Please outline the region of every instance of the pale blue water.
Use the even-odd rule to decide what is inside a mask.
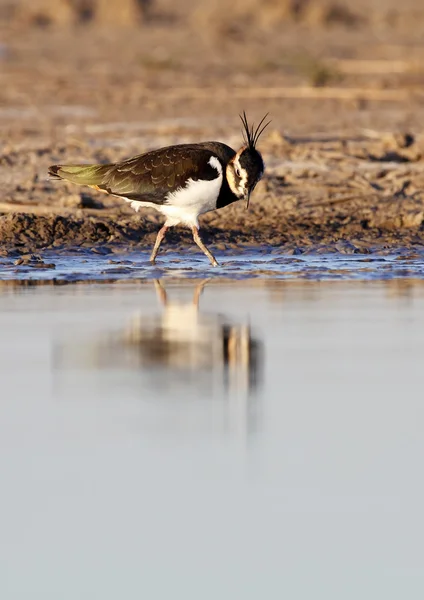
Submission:
[[[248,279],[253,278],[295,280],[300,279],[323,280],[381,280],[403,278],[424,278],[424,250],[408,249],[374,252],[370,254],[330,252],[325,248],[318,252],[304,248],[304,254],[286,255],[278,249],[258,249],[246,248],[229,252],[216,251],[216,256],[220,264],[217,268],[210,267],[208,260],[200,253],[188,248],[185,252],[167,250],[160,255],[154,268],[149,263],[149,252],[143,251],[119,253],[99,254],[86,249],[63,252],[44,251],[41,255],[45,263],[55,265],[55,268],[48,269],[38,268],[36,263],[32,266],[15,266],[13,258],[0,258],[0,280],[27,279],[73,281],[88,280],[105,281],[137,279],[141,280],[165,277]],[[102,252],[108,249],[100,248]]]
[[[422,385],[424,346],[424,286],[418,281],[357,282],[254,281],[248,282],[206,282],[197,313],[194,302],[198,281],[166,282],[162,289],[155,283],[93,284],[59,287],[0,287],[0,599],[7,600],[224,599],[290,598],[295,599],[421,599],[424,594],[424,563],[422,554],[424,486],[421,474],[424,451]]]

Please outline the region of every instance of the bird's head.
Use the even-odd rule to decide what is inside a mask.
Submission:
[[[243,136],[245,144],[235,155],[229,162],[226,169],[226,177],[231,191],[240,199],[245,199],[248,207],[250,196],[256,185],[262,177],[264,172],[264,163],[261,154],[256,148],[256,144],[261,134],[270,122],[263,125],[267,115],[266,114],[255,129],[253,125],[249,127],[245,113],[240,117],[243,125]]]

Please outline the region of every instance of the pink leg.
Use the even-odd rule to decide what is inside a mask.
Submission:
[[[150,262],[155,265],[155,260],[159,250],[159,248],[165,236],[166,232],[168,228],[165,224],[159,231],[157,235],[153,250],[152,251],[150,258]]]
[[[193,226],[192,229],[193,234],[193,238],[195,242],[198,246],[204,253],[209,259],[213,267],[214,266],[218,266],[218,263],[215,258],[212,254],[206,247],[199,235],[199,231],[197,227]]]
[[[165,289],[161,283],[160,280],[155,280],[154,283],[157,295],[162,305],[165,306],[167,305],[167,294]]]

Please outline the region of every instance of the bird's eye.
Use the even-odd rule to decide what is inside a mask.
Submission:
[[[241,177],[241,173],[239,167],[236,166],[235,168],[235,172],[236,174],[239,178]]]

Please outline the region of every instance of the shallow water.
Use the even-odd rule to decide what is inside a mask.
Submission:
[[[399,279],[382,282],[297,282],[259,280],[240,282],[155,282],[54,287],[0,287],[0,379],[3,385],[0,406],[0,597],[4,600],[39,599],[223,599],[292,598],[296,599],[423,598],[424,586],[422,554],[424,486],[421,475],[423,450],[422,360],[424,348],[424,285],[418,281]]]
[[[106,247],[92,250],[78,248],[71,252],[44,251],[30,264],[15,265],[16,258],[0,258],[0,280],[36,280],[45,281],[54,280],[67,282],[86,281],[142,280],[166,277],[245,279],[261,278],[289,280],[305,279],[316,280],[388,280],[402,278],[424,278],[424,253],[422,249],[400,248],[396,250],[383,250],[362,254],[352,245],[340,243],[341,253],[337,245],[313,249],[302,249],[296,254],[289,255],[279,249],[247,248],[235,251],[215,251],[220,267],[211,268],[207,259],[190,248],[178,251],[167,250],[161,254],[153,268],[149,262],[149,251],[114,253]]]

